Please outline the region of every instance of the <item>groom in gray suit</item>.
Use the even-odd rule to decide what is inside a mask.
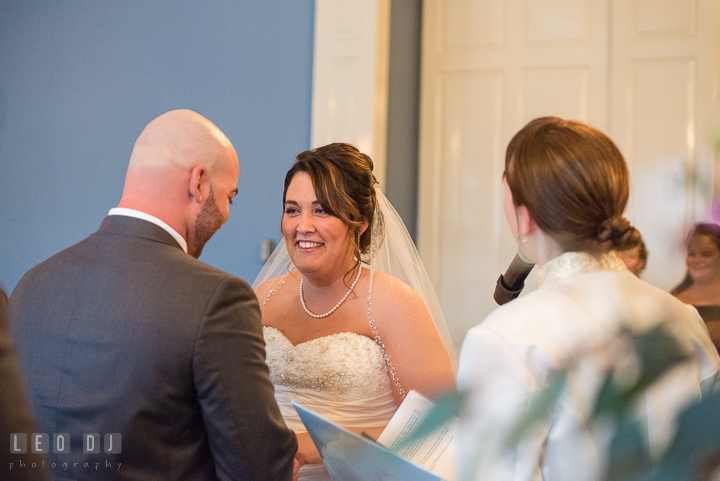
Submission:
[[[229,204],[237,193],[238,159],[232,144],[214,124],[195,112],[180,109],[161,115],[144,129],[133,148],[120,205],[111,210],[96,233],[33,268],[20,281],[10,299],[11,325],[40,433],[47,434],[48,461],[57,479],[200,480],[290,480],[293,474],[293,459],[297,444],[294,434],[287,428],[278,409],[266,364],[259,306],[252,290],[244,281],[197,260],[205,244],[229,217]]]
[[[7,298],[4,290],[0,286],[0,384],[2,388],[0,392],[0,478],[4,481],[46,481],[50,479],[47,474],[47,464],[42,454],[37,454],[27,449],[27,440],[37,429],[27,401],[21,376],[16,361],[13,342],[8,333],[7,304]],[[21,450],[23,443],[25,439],[25,447]]]

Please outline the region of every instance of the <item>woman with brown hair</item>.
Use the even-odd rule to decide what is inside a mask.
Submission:
[[[712,223],[697,223],[688,235],[686,264],[687,268],[686,275],[682,282],[670,292],[682,302],[693,305],[705,322],[716,349],[720,350],[720,226]]]
[[[262,311],[270,377],[275,385],[277,400],[287,424],[298,434],[299,448],[296,459],[302,467],[300,480],[330,479],[315,448],[291,403],[296,402],[357,433],[364,431],[375,437],[380,434],[410,389],[430,397],[455,389],[451,359],[454,355],[441,310],[418,255],[400,218],[375,185],[372,160],[350,144],[336,143],[300,153],[285,179],[281,228],[284,239],[254,283]]]
[[[608,454],[609,432],[593,430],[586,423],[594,407],[593,399],[603,380],[603,363],[627,363],[627,357],[614,356],[604,347],[617,341],[621,327],[640,331],[667,322],[690,360],[666,374],[656,386],[642,394],[648,410],[639,419],[647,425],[648,443],[656,448],[668,439],[675,414],[686,402],[718,384],[720,361],[696,312],[671,296],[631,275],[612,248],[628,244],[635,232],[622,216],[628,197],[628,171],[622,155],[606,135],[584,123],[545,116],[530,122],[513,137],[506,151],[504,180],[506,217],[521,254],[539,266],[538,289],[500,307],[468,332],[461,353],[457,387],[469,395],[468,409],[461,423],[456,446],[459,480],[520,480],[570,481],[602,479]],[[585,354],[583,371],[568,376],[568,386],[553,409],[552,415],[528,436],[505,447],[508,434],[535,395],[578,353]]]

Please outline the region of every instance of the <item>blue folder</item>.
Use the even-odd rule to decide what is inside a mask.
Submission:
[[[307,409],[293,402],[295,408],[317,448],[332,479],[336,481],[366,481],[371,480],[394,481],[443,481],[440,476],[413,463],[401,457],[380,444],[351,432]]]

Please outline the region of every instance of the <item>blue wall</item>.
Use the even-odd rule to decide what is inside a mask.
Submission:
[[[263,238],[279,238],[283,176],[298,152],[309,148],[314,0],[202,0],[47,1],[3,0],[0,6],[0,250],[0,280],[9,292],[30,267],[95,231],[106,214],[120,200],[126,167],[135,139],[148,122],[165,111],[185,107],[203,114],[223,130],[235,146],[240,158],[239,194],[226,224],[205,247],[201,260],[251,281],[262,266],[258,246]]]

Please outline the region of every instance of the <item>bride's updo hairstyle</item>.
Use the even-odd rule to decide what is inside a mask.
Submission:
[[[553,117],[542,117],[531,121],[515,135],[508,145],[505,160],[505,177],[516,206],[524,205],[540,229],[549,235],[566,251],[610,250],[618,246],[632,244],[637,232],[622,215],[628,200],[629,190],[629,177],[626,164],[618,148],[605,134],[585,123]]]
[[[373,162],[369,156],[360,152],[355,146],[345,143],[334,143],[302,152],[296,156],[296,162],[286,174],[284,185],[283,200],[284,205],[288,188],[293,178],[297,173],[304,172],[310,176],[315,194],[322,208],[328,213],[342,220],[349,228],[349,241],[354,245],[355,259],[360,259],[362,254],[366,254],[370,250],[373,222],[377,201],[374,185],[378,183],[373,173]],[[368,228],[357,238],[364,221],[368,221]]]

